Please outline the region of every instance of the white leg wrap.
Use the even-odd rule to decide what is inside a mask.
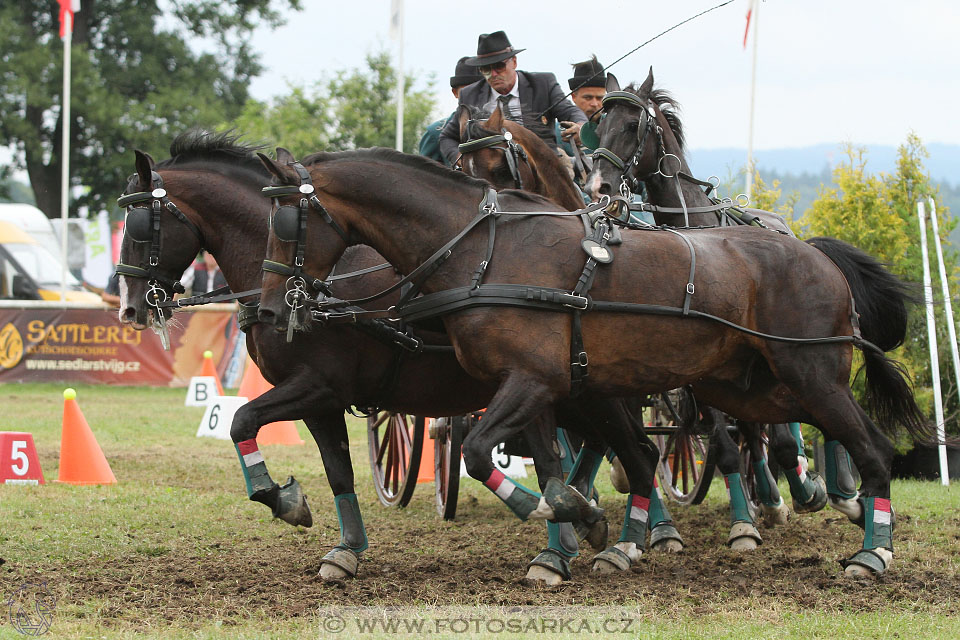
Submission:
[[[614,545],[617,548],[630,558],[632,564],[640,561],[643,551],[637,548],[636,542],[619,542]]]
[[[545,498],[541,496],[537,508],[529,514],[528,518],[533,519],[539,519],[550,520],[554,519],[555,514],[553,508],[546,502]]]

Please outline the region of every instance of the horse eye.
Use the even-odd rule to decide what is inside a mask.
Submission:
[[[637,131],[639,127],[639,121],[630,121],[625,124],[624,130],[629,133],[633,133]]]

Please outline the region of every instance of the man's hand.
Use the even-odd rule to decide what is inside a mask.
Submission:
[[[578,146],[582,146],[579,133],[582,123],[577,123],[566,121],[560,121],[561,131],[561,138],[565,141],[569,141],[572,137]]]

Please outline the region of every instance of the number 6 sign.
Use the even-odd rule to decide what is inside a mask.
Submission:
[[[44,480],[38,457],[33,440],[32,434],[24,432],[0,432],[0,482],[7,484],[28,484],[33,485],[44,484]]]

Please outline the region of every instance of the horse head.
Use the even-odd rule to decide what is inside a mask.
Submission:
[[[122,323],[131,324],[137,329],[144,329],[149,325],[158,328],[172,315],[172,309],[159,306],[185,290],[179,281],[181,274],[192,263],[203,244],[203,235],[196,223],[185,215],[168,196],[163,179],[155,169],[154,160],[146,153],[136,150],[136,173],[131,176],[118,204],[127,210],[117,271],[120,275],[121,299],[119,317]]]
[[[612,73],[608,74],[600,121],[595,131],[599,142],[594,153],[594,167],[587,181],[587,191],[595,201],[602,195],[620,195],[626,197],[639,190],[639,182],[658,172],[670,177],[679,169],[682,161],[682,133],[679,122],[672,110],[678,105],[665,92],[653,90],[654,80],[652,66],[645,81],[638,88],[628,87],[622,91],[617,79]],[[669,153],[665,147],[665,140],[672,142]],[[672,107],[666,114],[661,108],[662,105]]]
[[[331,294],[324,280],[330,274],[337,260],[349,244],[347,232],[331,218],[318,197],[311,175],[286,149],[278,148],[276,161],[261,153],[257,153],[264,166],[273,176],[273,186],[263,188],[263,194],[273,200],[269,221],[269,230],[259,313],[259,319],[263,322],[275,325],[278,331],[308,330],[312,319],[305,305],[309,298]],[[311,209],[320,214],[328,224],[307,224]],[[312,264],[305,265],[308,249]]]

